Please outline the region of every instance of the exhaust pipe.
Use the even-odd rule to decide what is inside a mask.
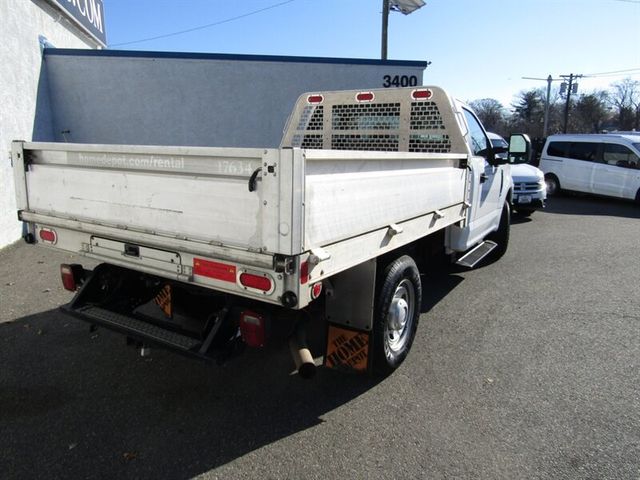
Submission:
[[[316,372],[316,366],[314,362],[313,357],[307,345],[306,338],[306,321],[299,321],[296,326],[294,333],[290,339],[289,344],[292,356],[298,372],[301,378],[309,379],[315,376]]]

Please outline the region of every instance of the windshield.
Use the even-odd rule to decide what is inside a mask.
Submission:
[[[493,147],[507,147],[508,149],[508,144],[504,139],[500,138],[495,138],[490,140]]]
[[[634,142],[632,145],[634,146],[636,150],[640,151],[640,142]]]

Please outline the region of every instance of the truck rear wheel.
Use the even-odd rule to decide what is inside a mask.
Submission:
[[[396,259],[387,266],[382,273],[376,296],[373,331],[373,369],[375,373],[382,375],[388,375],[402,363],[408,354],[414,339],[419,319],[422,295],[420,275],[417,266],[412,258],[406,255]]]

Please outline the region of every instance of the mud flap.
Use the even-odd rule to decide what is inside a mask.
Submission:
[[[324,358],[324,366],[328,368],[349,372],[358,373],[366,373],[370,370],[371,348],[371,331],[364,331],[347,328],[341,325],[329,324],[328,328],[326,354]]]
[[[372,259],[333,276],[326,294],[326,310],[328,322],[327,343],[324,366],[330,368],[360,373],[366,373],[371,371],[372,357],[372,331],[375,294],[376,260]]]

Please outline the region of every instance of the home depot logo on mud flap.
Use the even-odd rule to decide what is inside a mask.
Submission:
[[[368,366],[369,344],[370,333],[349,330],[330,325],[327,340],[327,351],[325,359],[325,365],[330,368],[361,372],[365,372]]]
[[[172,308],[172,294],[171,285],[167,284],[160,291],[157,295],[154,300],[168,318],[172,318],[173,309]]]

